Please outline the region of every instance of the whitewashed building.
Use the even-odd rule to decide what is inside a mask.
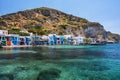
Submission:
[[[8,30],[0,30],[0,34],[4,35],[8,35]]]
[[[85,43],[84,42],[84,37],[80,36],[76,36],[78,37],[73,37],[73,44],[78,45]]]

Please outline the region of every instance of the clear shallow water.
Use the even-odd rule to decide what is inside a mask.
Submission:
[[[120,44],[108,44],[110,45],[98,46],[50,46],[46,47],[28,48],[22,48],[4,49],[0,49],[0,80],[120,80]]]

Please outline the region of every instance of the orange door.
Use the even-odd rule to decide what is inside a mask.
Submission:
[[[7,41],[7,46],[11,46],[11,41]]]

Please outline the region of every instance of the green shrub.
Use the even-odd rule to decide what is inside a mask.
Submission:
[[[59,25],[59,27],[63,29],[67,29],[67,26],[69,25]]]
[[[86,23],[89,22],[85,19],[81,19],[80,22],[82,23]]]
[[[68,22],[68,24],[73,25],[78,25],[76,23],[72,22]]]
[[[31,36],[29,35],[31,34],[27,33],[20,32],[19,35],[22,36]]]
[[[64,35],[64,33],[65,32],[61,31],[57,34],[60,35]]]
[[[12,34],[19,34],[20,30],[18,29],[12,29],[7,31],[9,32],[7,33]]]

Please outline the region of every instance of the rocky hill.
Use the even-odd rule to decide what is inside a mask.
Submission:
[[[20,30],[25,30],[29,32],[32,32],[36,34],[42,35],[46,34],[53,33],[61,35],[66,34],[71,34],[76,35],[74,36],[80,35],[88,37],[97,37],[97,38],[101,37],[105,38],[109,36],[112,36],[112,38],[114,37],[120,40],[120,36],[116,34],[112,35],[112,33],[110,34],[106,34],[109,32],[106,32],[106,31],[102,25],[96,22],[91,22],[83,18],[82,18],[68,14],[62,12],[54,9],[43,7],[39,8],[29,10],[21,11],[20,11],[16,13],[9,14],[1,16],[0,17],[0,29],[6,29],[10,31],[14,33],[15,30],[19,31]],[[12,31],[9,30],[14,30]]]

